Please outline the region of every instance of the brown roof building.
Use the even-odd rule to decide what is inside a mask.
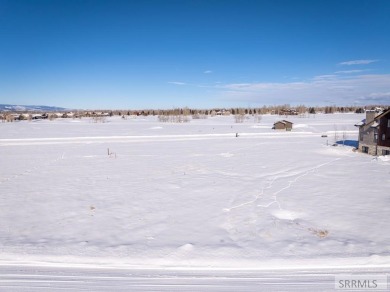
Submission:
[[[286,120],[280,120],[282,121],[278,121],[274,123],[273,129],[278,130],[282,130],[291,131],[293,126],[293,123]]]

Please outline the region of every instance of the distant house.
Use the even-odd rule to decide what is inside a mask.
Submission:
[[[62,118],[73,118],[75,114],[72,112],[67,112],[62,114]]]
[[[291,131],[293,126],[293,123],[289,121],[285,120],[281,120],[274,123],[273,128],[273,129],[278,130],[282,130]]]
[[[32,114],[31,117],[33,119],[43,119],[44,118],[42,114]]]
[[[290,108],[288,109],[282,109],[279,111],[279,115],[298,115],[298,111],[296,109]]]
[[[57,113],[53,113],[52,116],[55,118],[62,118],[63,117],[63,113],[55,112]]]
[[[355,125],[355,126],[359,127],[359,135],[358,148],[360,152],[367,153],[371,155],[390,155],[390,109],[385,110],[387,111],[381,112],[377,110],[372,110],[366,111],[366,118],[360,122]]]
[[[97,112],[92,112],[91,115],[93,117],[105,117],[110,116],[110,113],[106,112],[101,112],[95,111]]]
[[[19,120],[29,120],[31,117],[31,115],[26,113],[23,113],[19,115]]]
[[[10,114],[9,116],[10,120],[20,120],[20,115],[18,114]]]

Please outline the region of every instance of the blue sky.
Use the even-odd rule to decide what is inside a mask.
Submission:
[[[0,0],[0,103],[53,105],[74,108],[167,108],[188,106],[196,108],[249,106],[254,107],[265,105],[284,104],[329,105],[390,104],[390,1],[385,0],[267,1],[183,1],[114,1]]]

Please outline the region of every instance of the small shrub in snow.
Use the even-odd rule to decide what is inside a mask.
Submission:
[[[165,115],[158,115],[158,121],[161,122],[168,122],[169,120],[169,116]]]
[[[92,121],[95,123],[105,123],[106,121],[106,117],[100,116],[94,116],[93,118],[92,116]]]
[[[190,117],[186,115],[159,115],[158,117],[158,121],[161,122],[182,123],[190,122]]]
[[[193,116],[192,114],[192,119],[206,119],[209,117],[205,114],[194,114]]]
[[[324,238],[328,236],[329,232],[328,230],[321,230],[312,228],[308,228],[308,230],[318,237],[320,238]]]
[[[235,122],[236,123],[243,123],[245,118],[245,115],[243,114],[237,114],[234,116]]]
[[[257,114],[255,114],[254,117],[254,123],[260,123],[262,119],[262,116]]]

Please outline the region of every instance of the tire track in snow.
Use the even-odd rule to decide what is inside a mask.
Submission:
[[[256,207],[268,208],[273,205],[277,204],[279,212],[281,211],[283,216],[285,216],[283,212],[287,214],[287,218],[279,218],[277,214],[271,214],[276,222],[283,222],[287,219],[294,227],[322,238],[328,236],[328,230],[319,228],[300,222],[296,222],[294,218],[289,218],[290,214],[294,214],[282,208],[280,201],[278,199],[278,194],[290,188],[298,181],[309,174],[317,170],[322,167],[333,163],[341,159],[341,157],[317,165],[296,175],[298,175],[293,180],[289,181],[288,185],[284,187],[273,193],[271,199],[273,200],[266,204],[257,204]],[[272,188],[276,180],[286,177],[286,175],[275,175],[268,181],[268,185],[262,188],[260,192],[258,193],[254,199],[245,202],[234,206],[229,208],[224,208],[223,211],[232,214],[230,211],[241,208],[245,206],[255,204],[258,200],[262,198],[266,192],[266,190]],[[228,221],[230,226],[228,230],[233,230],[235,234],[237,232],[238,224],[233,222],[231,217],[232,215],[228,215],[227,221]],[[290,171],[279,171],[280,174],[288,173]],[[254,211],[252,212],[255,214],[258,212]]]
[[[10,139],[0,139],[0,146],[14,146],[37,145],[66,144],[83,144],[98,143],[115,142],[119,143],[140,142],[153,142],[176,141],[206,140],[215,139],[235,139],[235,133],[224,133],[220,134],[192,134],[170,135],[156,135],[134,136],[107,136],[85,137],[75,137],[41,138]],[[311,138],[318,135],[317,133],[305,132],[293,132],[291,133],[242,133],[239,135],[246,139],[261,138],[273,139],[282,138]]]
[[[311,173],[324,166],[332,163],[341,159],[342,158],[337,158],[330,161],[320,164],[305,171],[289,182],[287,186],[280,189],[272,194],[272,197],[270,197],[274,200],[265,205],[256,205],[259,207],[267,208],[274,204],[277,204],[280,210],[282,210],[281,205],[277,198],[277,195],[285,190],[289,189],[289,188],[303,177],[306,176]],[[252,204],[254,204],[258,199],[264,195],[264,190],[269,189],[271,188],[276,180],[285,176],[281,176],[277,175],[272,178],[270,182],[268,182],[268,186],[262,188],[261,192],[252,200],[234,206],[229,208],[225,208],[223,211],[228,212],[234,209],[240,208],[247,205]],[[279,173],[284,173],[283,171]]]
[[[285,187],[274,193],[272,194],[275,196],[285,190],[291,188],[291,186],[303,177],[311,173],[324,166],[332,163],[341,159],[342,158],[337,158],[335,159],[334,159],[325,163],[320,164],[306,171],[302,174],[297,177],[291,181],[289,181],[288,185]]]
[[[51,160],[39,166],[35,166],[13,175],[9,177],[4,178],[1,180],[0,181],[0,185],[14,180],[20,178],[18,177],[29,175],[32,173],[36,173],[37,170],[43,170],[41,169],[51,165],[58,162],[59,161],[64,159],[65,152],[64,154],[63,152],[61,156]]]
[[[268,181],[268,186],[262,188],[261,192],[257,195],[256,196],[254,199],[240,204],[232,207],[223,209],[225,212],[229,212],[234,209],[235,209],[251,204],[255,203],[264,193],[264,190],[272,187],[273,183],[277,177],[273,177],[269,183]],[[270,203],[273,204],[274,202]]]

